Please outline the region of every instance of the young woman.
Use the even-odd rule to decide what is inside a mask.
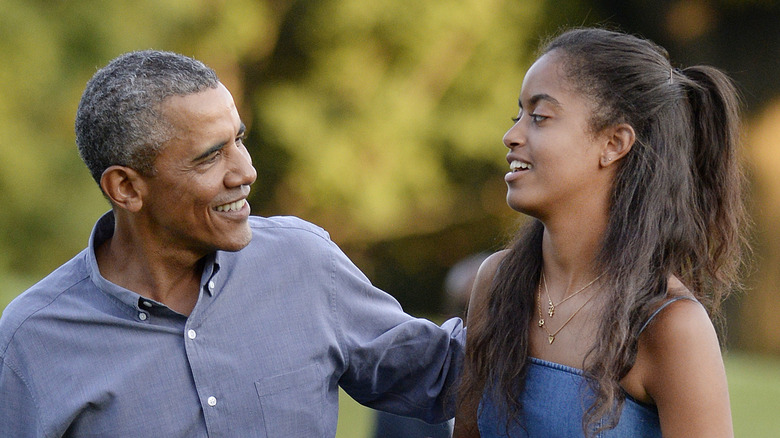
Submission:
[[[455,437],[656,437],[714,437],[733,436],[726,378],[717,336],[712,321],[724,296],[736,286],[744,240],[743,180],[737,155],[739,131],[738,97],[727,76],[712,67],[673,68],[664,49],[642,38],[600,29],[579,29],[565,32],[550,42],[524,77],[515,123],[504,137],[509,165],[507,202],[512,209],[533,217],[508,249],[492,255],[481,266],[471,298],[468,319],[467,355],[456,423]]]

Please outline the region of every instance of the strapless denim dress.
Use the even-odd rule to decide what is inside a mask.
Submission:
[[[483,398],[479,408],[478,427],[482,438],[574,438],[584,437],[582,426],[583,414],[592,399],[592,393],[589,388],[581,370],[563,365],[534,358],[530,358],[525,388],[521,395],[523,409],[519,421],[511,423],[509,434],[506,430],[507,425],[504,413],[498,411],[488,398]],[[619,422],[616,428],[601,432],[597,437],[602,438],[628,438],[661,437],[661,432],[658,414],[655,407],[638,402],[627,395]]]

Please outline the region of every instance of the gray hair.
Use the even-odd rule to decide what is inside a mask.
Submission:
[[[172,126],[165,121],[160,112],[160,105],[167,97],[197,93],[208,88],[216,88],[219,82],[216,73],[200,61],[175,53],[152,50],[124,53],[98,71],[89,81],[80,101],[75,122],[76,141],[80,155],[98,184],[104,171],[112,165],[126,166],[148,176],[154,173],[154,162],[163,144],[174,135]]]

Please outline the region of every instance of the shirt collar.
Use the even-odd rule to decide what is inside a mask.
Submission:
[[[92,282],[101,290],[128,306],[138,309],[141,295],[110,282],[101,275],[96,258],[96,248],[112,236],[114,232],[115,220],[112,209],[100,217],[93,228],[86,253],[88,268]],[[201,291],[205,290],[209,294],[213,296],[219,288],[210,289],[207,284],[214,279],[219,270],[220,250],[205,257],[203,272],[201,279]],[[143,301],[152,301],[144,297]]]
[[[213,297],[220,288],[217,286],[213,288],[209,285],[212,281],[216,281],[216,277],[220,267],[219,261],[220,257],[220,251],[216,251],[208,256],[204,259],[204,265],[201,280],[201,290],[206,290],[204,291]]]

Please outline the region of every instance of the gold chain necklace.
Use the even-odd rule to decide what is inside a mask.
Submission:
[[[604,273],[601,274],[588,283],[577,291],[562,299],[557,305],[553,303],[546,282],[543,269],[541,275],[543,286],[548,299],[548,309],[547,313],[551,319],[554,315],[556,306],[559,306],[571,298],[579,294],[585,290],[593,284],[602,277]]]
[[[592,295],[576,310],[572,314],[555,332],[551,333],[547,329],[545,325],[545,321],[543,317],[542,311],[541,300],[541,281],[538,287],[537,298],[539,318],[538,325],[541,328],[546,332],[548,336],[548,340],[549,344],[553,343],[557,335],[588,303],[592,299],[594,295]]]

